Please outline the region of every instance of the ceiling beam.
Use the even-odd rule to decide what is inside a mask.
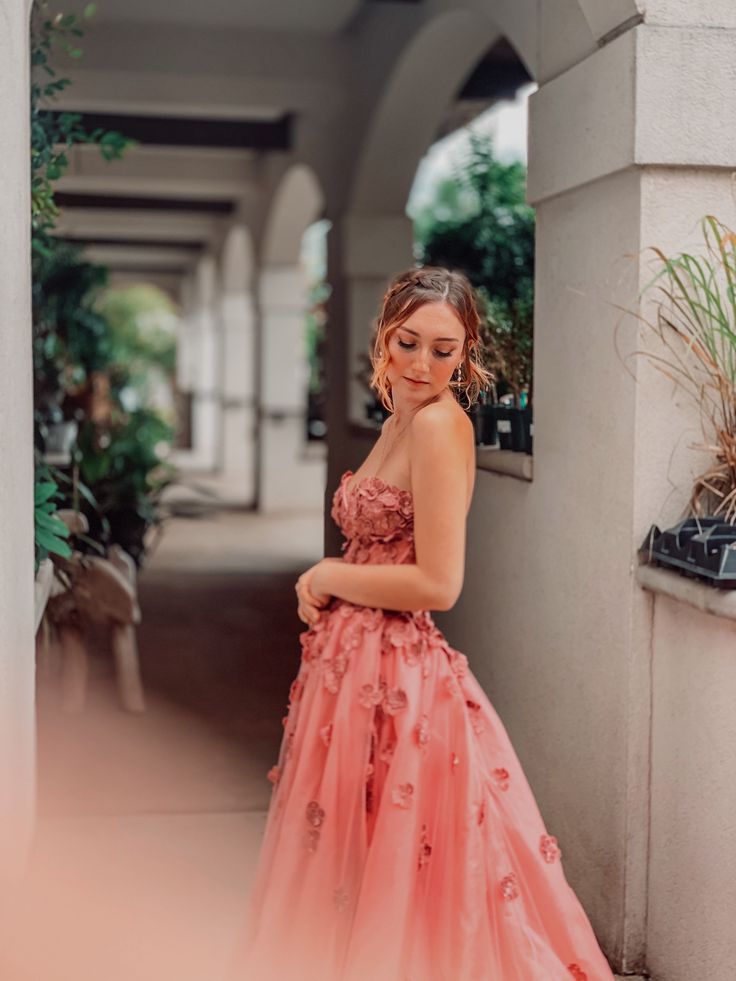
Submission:
[[[218,242],[228,221],[228,215],[219,215],[169,212],[162,213],[154,210],[125,210],[101,208],[97,209],[64,207],[56,223],[56,232],[59,236],[77,239],[103,238],[115,240],[138,239],[153,242],[165,240],[176,242],[178,247],[187,247],[187,242],[199,245],[204,242],[211,244]]]
[[[289,150],[292,144],[292,118],[287,112],[275,121],[251,120],[226,120],[205,118],[157,115],[141,115],[107,112],[81,112],[81,123],[88,132],[98,128],[116,132],[147,146],[170,147],[190,147],[224,149]],[[49,110],[52,116],[58,118],[62,110]]]
[[[194,268],[199,256],[184,249],[173,248],[169,249],[147,248],[130,249],[116,246],[91,246],[83,250],[89,261],[107,266],[111,269],[135,271],[150,270],[160,272],[182,274]]]
[[[69,166],[57,184],[58,192],[136,196],[234,200],[239,198],[258,181],[259,157],[254,151],[220,151],[190,148],[186,150],[172,148],[139,146],[128,151],[122,159],[110,161],[104,159],[95,145],[75,145],[69,154]]]

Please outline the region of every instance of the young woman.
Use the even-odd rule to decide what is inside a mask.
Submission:
[[[400,274],[385,295],[374,342],[372,383],[390,414],[376,443],[357,472],[344,472],[333,499],[332,515],[346,537],[341,558],[325,558],[300,576],[296,586],[299,616],[305,623],[300,671],[292,683],[279,759],[268,776],[275,783],[249,908],[248,925],[233,976],[242,981],[608,981],[613,977],[578,899],[565,879],[557,840],[548,833],[506,731],[469,667],[466,655],[450,647],[428,611],[451,609],[462,589],[466,524],[475,473],[473,428],[457,397],[474,398],[487,379],[478,350],[479,318],[471,286],[463,275],[438,268],[423,268]]]

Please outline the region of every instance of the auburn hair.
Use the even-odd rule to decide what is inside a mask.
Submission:
[[[420,268],[413,268],[399,274],[391,283],[383,298],[380,313],[375,323],[371,355],[372,374],[370,383],[388,412],[394,411],[387,371],[390,360],[388,342],[393,333],[421,306],[428,303],[445,302],[451,306],[465,329],[462,366],[464,375],[461,380],[451,380],[450,386],[459,402],[461,394],[465,396],[468,408],[476,401],[480,392],[490,386],[493,376],[484,366],[479,332],[481,321],[474,290],[464,273],[440,267],[425,266]]]

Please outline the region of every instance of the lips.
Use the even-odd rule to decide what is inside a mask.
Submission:
[[[414,379],[404,376],[405,379],[417,385],[423,385],[430,384],[427,382]]]

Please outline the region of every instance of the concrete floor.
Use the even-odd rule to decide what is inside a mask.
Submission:
[[[58,671],[38,672],[38,826],[27,880],[0,927],[0,978],[4,981],[223,981],[242,922],[244,904],[272,787],[264,775],[276,759],[289,685],[298,667],[300,622],[296,616],[293,585],[297,575],[322,554],[322,517],[318,511],[262,517],[235,510],[204,511],[197,517],[171,519],[140,580],[143,619],[138,638],[148,710],[143,715],[130,715],[119,709],[111,658],[100,640],[92,657],[85,712],[70,717],[60,709]]]

